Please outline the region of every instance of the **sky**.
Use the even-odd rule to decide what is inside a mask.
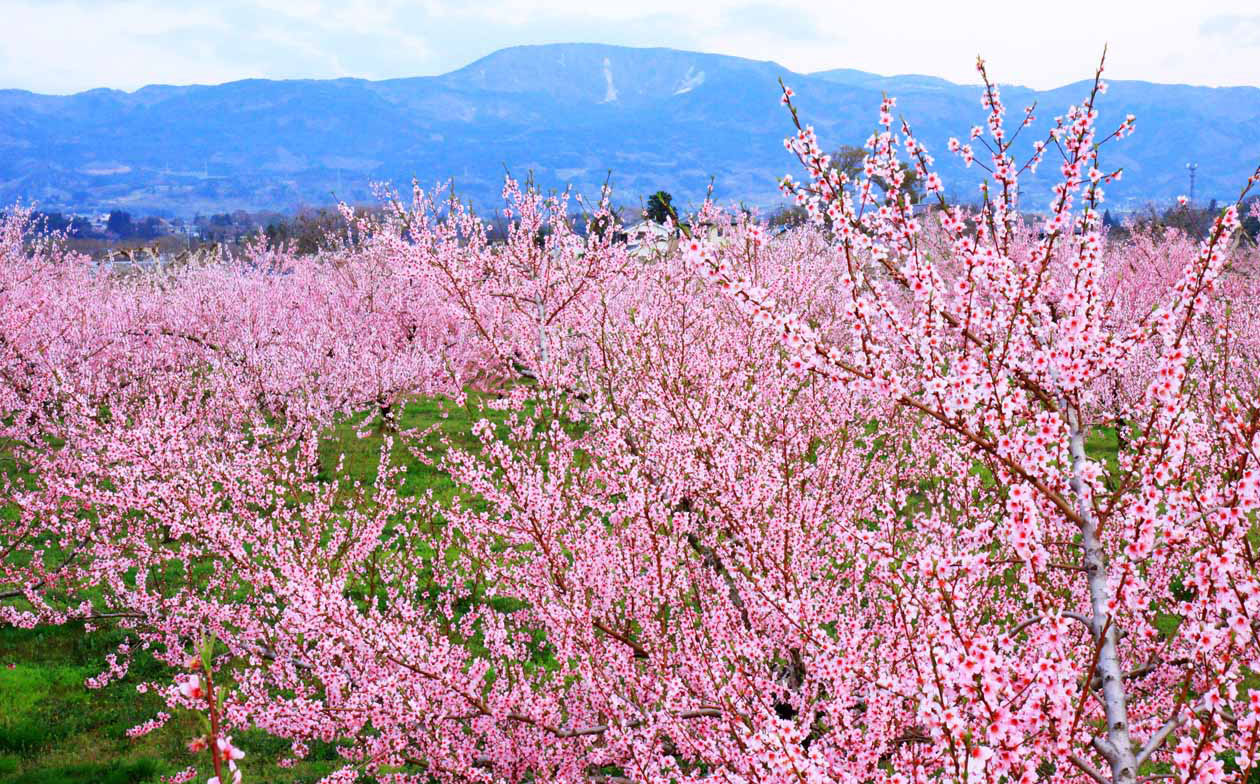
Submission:
[[[883,74],[922,73],[962,82],[975,82],[975,56],[983,54],[995,79],[1044,89],[1090,77],[1105,43],[1108,47],[1108,77],[1216,86],[1260,84],[1260,14],[1252,1],[1204,0],[1193,2],[1109,0],[1072,4],[1003,0],[982,4],[911,0],[872,3],[829,0],[553,0],[411,0],[0,0],[4,31],[0,54],[0,87],[65,94],[98,87],[132,90],[147,84],[211,84],[245,78],[389,78],[446,73],[505,46],[590,41],[633,46],[663,46],[775,61],[797,72],[847,67]]]

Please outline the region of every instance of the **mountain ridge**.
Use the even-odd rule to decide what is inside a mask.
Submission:
[[[931,151],[954,197],[970,198],[981,172],[964,169],[945,149],[945,140],[983,122],[979,85],[962,85],[929,75],[883,76],[849,68],[798,74],[774,62],[659,47],[632,48],[593,44],[554,44],[504,48],[445,74],[389,79],[247,79],[215,85],[147,85],[131,92],[101,88],[58,97],[14,89],[0,90],[0,203],[37,200],[42,208],[79,212],[115,208],[182,215],[234,209],[284,209],[333,200],[371,201],[370,182],[431,184],[453,178],[459,191],[480,201],[496,201],[505,168],[521,176],[529,170],[543,187],[572,186],[594,196],[610,170],[618,199],[631,202],[662,188],[685,204],[700,200],[712,179],[718,199],[768,206],[779,204],[775,177],[800,168],[781,146],[792,125],[778,103],[780,77],[796,90],[803,123],[811,122],[826,145],[861,144],[873,129],[882,94],[889,93]],[[1188,189],[1185,162],[1199,163],[1196,195],[1202,200],[1232,196],[1260,157],[1260,87],[1214,88],[1115,80],[1102,102],[1100,123],[1107,128],[1130,111],[1138,115],[1138,134],[1104,153],[1104,164],[1126,167],[1125,178],[1110,189],[1111,208],[1168,202]],[[1083,81],[1048,90],[1002,85],[1012,115],[1037,99],[1038,129],[1084,96]],[[1036,194],[1051,183],[1045,175],[1025,185],[1032,209],[1047,201]]]

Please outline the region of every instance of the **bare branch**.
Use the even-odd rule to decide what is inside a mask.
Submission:
[[[609,724],[600,724],[587,727],[571,728],[558,728],[549,730],[558,737],[567,738],[602,734],[610,729]],[[695,710],[687,711],[676,714],[675,718],[684,719],[711,717],[720,717],[722,714],[720,710],[715,708],[703,708]],[[645,723],[641,720],[635,720],[623,725],[627,728],[638,728]]]
[[[1090,743],[1092,748],[1109,762],[1114,764],[1116,756],[1115,750],[1111,743],[1105,739],[1097,737],[1092,737]]]
[[[1028,628],[1044,620],[1046,616],[1038,615],[1025,620],[1009,631],[1004,633],[1008,637],[1013,637]],[[1071,612],[1062,612],[1062,617],[1069,618],[1080,622],[1093,634],[1093,626],[1091,621],[1085,616],[1079,613]]]
[[[1088,629],[1091,635],[1095,635],[1094,626],[1092,620],[1082,614],[1074,612],[1065,612],[1061,614],[1067,618],[1079,621],[1081,623]]]
[[[1137,754],[1136,759],[1139,765],[1144,762],[1161,746],[1168,736],[1187,721],[1188,714],[1183,715],[1182,709],[1183,705],[1178,704],[1171,717],[1148,741]]]
[[[1154,672],[1160,665],[1166,663],[1156,658],[1149,661],[1145,664],[1135,669],[1124,673],[1123,678],[1127,681],[1141,678]],[[1101,688],[1102,682],[1100,677],[1096,676],[1091,680],[1091,689],[1096,690]],[[1182,658],[1168,661],[1167,664],[1175,666],[1188,664],[1190,660]]]
[[[1005,633],[1007,637],[1013,637],[1029,627],[1038,623],[1044,620],[1044,616],[1039,615],[1028,619],[1020,623],[1013,629]]]
[[[1075,767],[1087,775],[1099,784],[1112,784],[1097,768],[1088,761],[1076,754],[1070,753],[1067,758]]]

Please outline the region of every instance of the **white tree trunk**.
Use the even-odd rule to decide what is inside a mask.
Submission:
[[[538,321],[537,334],[539,353],[539,361],[541,366],[544,367],[548,364],[548,348],[546,326],[546,312],[542,296],[540,294],[535,296],[535,302],[537,309],[537,315]]]
[[[1095,739],[1094,747],[1106,758],[1111,768],[1113,781],[1117,784],[1135,784],[1138,766],[1128,723],[1125,681],[1118,648],[1119,630],[1115,623],[1109,623],[1109,605],[1112,598],[1103,548],[1098,535],[1097,522],[1083,476],[1086,461],[1085,440],[1078,408],[1070,403],[1066,406],[1070,435],[1070,453],[1072,461],[1071,488],[1076,496],[1084,549],[1082,562],[1089,589],[1092,613],[1091,623],[1095,644],[1100,646],[1096,675],[1100,678],[1107,725],[1105,739]],[[1093,679],[1094,673],[1085,673],[1087,683]]]

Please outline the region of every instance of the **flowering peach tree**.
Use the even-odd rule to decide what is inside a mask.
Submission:
[[[1034,119],[1029,106],[1015,132],[1007,132],[999,90],[984,77],[987,124],[971,131],[989,157],[951,139],[950,150],[990,172],[979,213],[968,217],[945,203],[927,151],[884,100],[879,131],[869,139],[864,179],[853,183],[832,168],[808,126],[786,143],[811,173],[807,185],[785,179],[783,188],[818,219],[834,226],[838,294],[827,317],[791,312],[701,241],[692,243],[689,256],[759,321],[781,336],[796,369],[844,394],[887,401],[915,416],[921,433],[901,432],[912,444],[932,432],[943,441],[921,452],[936,462],[934,483],[967,490],[961,501],[916,504],[904,530],[886,515],[884,536],[869,546],[885,563],[883,610],[866,620],[883,631],[879,661],[866,668],[881,701],[901,705],[900,721],[915,724],[916,738],[885,758],[896,775],[1024,779],[1081,775],[1100,781],[1135,781],[1159,761],[1179,780],[1247,779],[1255,758],[1260,701],[1246,690],[1257,660],[1254,633],[1256,574],[1252,535],[1260,489],[1255,440],[1260,418],[1255,386],[1255,259],[1234,253],[1238,205],[1225,208],[1201,242],[1172,237],[1109,249],[1098,212],[1103,186],[1121,174],[1103,170],[1100,149],[1134,129],[1131,116],[1105,137],[1096,130],[1098,97],[1105,89],[1100,70],[1089,95],[1056,121],[1023,164],[1014,155],[1015,139]],[[1018,176],[1044,163],[1052,155],[1062,175],[1042,221],[1027,221],[1017,211]],[[897,186],[903,149],[939,202],[933,215],[918,216]],[[1109,420],[1123,446],[1112,461],[1089,455],[1086,440]],[[877,193],[876,176],[893,185]]]

